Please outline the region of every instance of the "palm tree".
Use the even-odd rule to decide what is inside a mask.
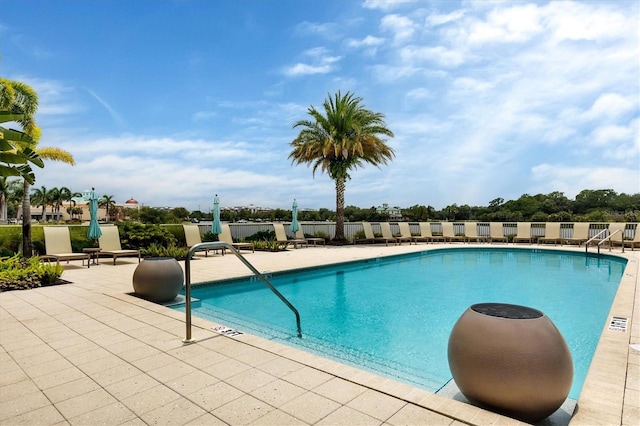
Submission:
[[[103,195],[101,199],[97,202],[100,207],[105,207],[106,213],[106,218],[108,222],[110,215],[110,211],[113,211],[113,207],[114,209],[116,203],[114,199],[114,196],[104,195]]]
[[[45,219],[46,207],[50,204],[51,196],[51,191],[47,190],[46,186],[41,186],[41,188],[35,189],[33,194],[30,198],[30,202],[32,202],[36,207],[41,206],[42,208],[42,215],[41,215],[43,222]]]
[[[325,116],[312,106],[307,111],[313,120],[300,120],[294,124],[292,128],[303,127],[300,133],[291,143],[293,149],[289,156],[294,164],[306,163],[313,166],[313,175],[319,167],[322,172],[326,172],[335,183],[336,191],[336,230],[334,241],[344,241],[344,197],[346,181],[350,178],[349,171],[367,163],[377,166],[385,164],[395,156],[394,150],[380,136],[394,137],[393,132],[386,127],[383,114],[373,112],[364,108],[362,99],[349,92],[342,96],[339,90],[333,98],[329,95],[323,104]]]
[[[52,188],[52,200],[55,213],[56,212],[60,212],[60,209],[64,202],[70,200],[72,196],[72,193],[70,189],[66,187],[62,187],[58,188]]]
[[[16,194],[19,182],[18,180],[9,180],[9,177],[0,176],[0,223],[6,223],[8,220],[8,205],[10,201],[14,196]]]
[[[24,148],[33,149],[40,159],[60,161],[73,165],[74,161],[73,156],[68,152],[58,148],[52,147],[37,148],[37,143],[40,137],[40,128],[36,125],[34,116],[38,106],[38,95],[30,86],[20,82],[0,78],[0,109],[21,115],[16,121],[21,125],[22,129],[32,140],[31,145]],[[32,252],[31,225],[30,196],[30,185],[35,181],[25,177],[23,185],[24,192],[22,203],[22,256],[31,258]]]

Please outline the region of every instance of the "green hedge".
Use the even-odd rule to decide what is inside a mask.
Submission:
[[[186,247],[186,241],[182,224],[154,225],[147,225],[126,222],[118,225],[120,230],[121,242],[124,248],[131,248],[140,249],[145,248],[154,243],[166,246],[172,244],[181,247]],[[0,256],[8,256],[19,252],[22,239],[22,230],[21,225],[0,225]],[[98,243],[87,238],[88,225],[68,225],[70,234],[72,248],[74,252],[81,252],[84,247],[97,247]],[[33,247],[37,254],[45,254],[43,225],[32,225],[31,231]]]

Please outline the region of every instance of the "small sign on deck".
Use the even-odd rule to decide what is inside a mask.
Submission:
[[[242,334],[244,333],[222,326],[218,326],[213,328],[213,331],[218,333],[221,334],[231,337],[237,336]]]
[[[612,316],[609,327],[609,330],[615,331],[626,332],[627,328],[628,318],[624,317],[622,317]]]

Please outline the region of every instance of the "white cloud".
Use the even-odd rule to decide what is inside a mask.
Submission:
[[[369,9],[376,9],[384,11],[388,11],[393,10],[403,5],[413,3],[417,0],[363,0],[362,7]]]
[[[627,97],[617,93],[604,93],[598,97],[591,107],[585,114],[586,119],[596,120],[608,118],[615,118],[626,114],[632,111],[634,107],[633,101]]]
[[[394,38],[394,43],[402,43],[411,39],[416,29],[416,24],[408,17],[393,14],[384,16],[381,21],[381,29],[392,33]]]
[[[338,62],[342,59],[341,56],[330,56],[327,48],[321,47],[317,47],[306,50],[303,55],[311,57],[313,64],[299,62],[292,66],[286,67],[284,68],[283,72],[286,76],[295,77],[303,75],[324,74],[331,72],[335,70],[334,64]]]
[[[331,22],[321,23],[317,23],[304,21],[296,25],[295,29],[296,33],[304,35],[310,35],[316,37],[321,37],[328,40],[337,40],[341,38],[341,34],[340,27],[335,23]]]
[[[468,39],[469,43],[476,43],[497,42],[501,44],[511,42],[523,42],[528,40],[537,34],[543,31],[543,27],[540,22],[541,17],[539,8],[533,4],[528,4],[502,8],[497,8],[489,12],[485,20],[476,20],[470,25]]]
[[[437,26],[454,22],[459,20],[465,16],[465,10],[461,9],[447,14],[443,14],[433,13],[428,16],[425,21],[428,26]]]
[[[356,48],[369,47],[375,47],[379,46],[383,44],[385,39],[384,38],[376,37],[369,35],[361,39],[353,39],[351,38],[346,40],[345,43],[348,47]]]
[[[432,47],[411,45],[401,49],[400,56],[403,61],[409,63],[432,62],[447,67],[454,67],[464,63],[464,53],[458,50],[449,49],[443,46],[438,46]]]
[[[547,193],[554,191],[564,192],[567,197],[572,198],[584,189],[614,189],[618,192],[634,194],[638,193],[640,178],[638,169],[630,169],[618,167],[590,167],[574,166],[567,164],[553,164],[543,163],[532,168],[533,179],[537,181],[536,192]]]
[[[607,41],[613,38],[628,37],[631,32],[637,32],[637,23],[633,24],[633,20],[619,12],[611,9],[616,3],[587,3],[567,1],[568,2],[551,2],[544,7],[545,18],[548,22],[548,26],[553,32],[552,38],[557,43],[567,40],[574,41],[582,40],[593,41]]]

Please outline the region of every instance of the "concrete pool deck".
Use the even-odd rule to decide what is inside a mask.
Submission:
[[[516,420],[255,336],[247,334],[230,337],[212,331],[217,324],[193,317],[193,344],[182,344],[185,333],[185,314],[129,295],[136,259],[121,258],[115,267],[108,258],[90,268],[64,264],[63,278],[72,283],[31,290],[0,293],[0,425],[127,424],[178,424],[331,425],[520,424]],[[599,424],[636,425],[640,416],[640,353],[629,346],[640,344],[639,302],[637,294],[640,251],[614,249],[610,252],[630,259],[609,315],[629,319],[625,332],[605,327],[570,424]],[[438,247],[462,247],[462,244],[404,244],[400,246],[373,245],[310,247],[278,253],[254,252],[245,256],[262,273],[396,254],[415,252]],[[201,257],[191,263],[193,283],[250,275],[248,270],[234,255]],[[581,251],[585,248],[547,247],[544,248]]]

